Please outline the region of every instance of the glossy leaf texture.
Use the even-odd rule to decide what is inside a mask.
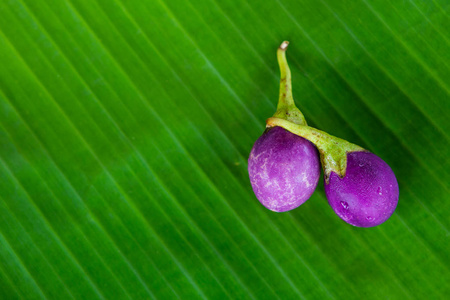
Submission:
[[[450,3],[446,1],[382,1],[282,0],[255,2],[224,0],[129,0],[13,0],[0,2],[0,299],[368,299],[442,299],[450,294],[450,198]],[[292,71],[294,99],[310,125],[370,150],[389,164],[399,180],[400,198],[396,212],[384,225],[368,229],[351,227],[337,217],[327,203],[322,183],[307,202],[292,212],[278,214],[265,209],[253,195],[247,172],[247,159],[254,142],[264,132],[265,120],[275,112],[279,83],[276,49],[283,39],[291,42],[287,55]]]

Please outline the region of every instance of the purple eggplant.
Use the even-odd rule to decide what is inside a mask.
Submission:
[[[249,176],[253,190],[258,200],[267,208],[273,211],[279,212],[283,212],[291,210],[303,204],[313,193],[318,183],[320,175],[320,164],[318,152],[316,148],[311,142],[288,131],[280,127],[274,127],[267,130],[255,143],[249,157],[248,164]]]
[[[359,227],[371,227],[376,226],[384,222],[392,215],[396,208],[399,196],[399,187],[395,176],[392,170],[387,163],[373,153],[367,152],[352,152],[347,154],[347,166],[345,176],[342,178],[332,171],[328,183],[325,182],[325,192],[329,203],[333,210],[341,219],[350,224]]]

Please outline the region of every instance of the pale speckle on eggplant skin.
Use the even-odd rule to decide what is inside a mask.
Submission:
[[[273,211],[279,212],[283,212],[291,210],[303,204],[313,193],[318,183],[320,175],[320,163],[318,151],[312,143],[305,139],[291,133],[280,127],[274,127],[264,133],[255,143],[250,155],[248,162],[248,168],[250,180],[255,194],[258,200],[267,208]]]

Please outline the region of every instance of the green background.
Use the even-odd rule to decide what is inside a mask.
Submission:
[[[381,1],[285,0],[248,2],[232,0],[74,0],[66,1],[7,0],[0,2],[0,299],[146,299],[199,298],[222,299],[443,299],[450,295],[450,193],[450,1]],[[284,39],[291,42],[287,55],[292,70],[294,99],[311,125],[369,149],[385,160],[395,172],[400,186],[400,199],[396,212],[384,225],[368,229],[352,227],[339,219],[326,202],[322,181],[309,201],[291,212],[278,214],[265,209],[253,195],[247,173],[247,156],[277,106],[279,77],[275,50]]]

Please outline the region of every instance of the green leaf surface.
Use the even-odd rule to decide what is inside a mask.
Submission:
[[[179,0],[12,0],[0,2],[0,299],[8,299],[340,299],[443,299],[450,295],[450,121],[450,1],[370,1],[294,0],[257,1]],[[355,228],[337,218],[325,199],[322,181],[313,196],[302,206],[288,213],[274,213],[264,208],[253,195],[247,172],[247,158],[253,144],[264,130],[265,120],[275,112],[279,83],[276,49],[284,39],[292,42],[287,53],[292,73],[294,98],[310,125],[373,151],[391,166],[399,180],[400,198],[396,212],[386,223],[374,228]]]

